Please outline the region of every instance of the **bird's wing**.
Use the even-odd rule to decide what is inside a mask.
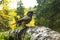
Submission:
[[[12,25],[23,22],[24,21],[26,21],[32,18],[28,17],[29,16],[23,16],[25,17],[21,18],[14,23]]]
[[[30,17],[28,16],[26,16],[21,19],[26,20],[30,19]]]
[[[18,19],[20,20],[17,20],[18,23],[22,23],[20,22],[31,19],[31,18],[27,16],[23,16],[25,17]]]

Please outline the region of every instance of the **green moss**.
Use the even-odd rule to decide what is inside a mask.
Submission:
[[[24,40],[30,40],[31,37],[30,33],[26,33]]]

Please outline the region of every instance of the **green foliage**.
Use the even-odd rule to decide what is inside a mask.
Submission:
[[[59,17],[60,13],[60,0],[37,0],[38,6],[34,8],[37,8],[36,13],[37,13],[36,16],[36,25],[41,25],[42,23],[42,25],[50,27],[52,29],[56,30],[57,28],[57,31],[60,27],[59,23],[60,25],[60,20],[59,22],[60,18],[60,15]],[[37,21],[38,20],[40,21]],[[41,22],[41,20],[42,20],[42,21]]]
[[[17,9],[17,15],[20,15],[22,18],[24,15],[24,7],[22,6],[23,4],[21,0],[20,0],[17,5],[18,6]]]
[[[7,17],[9,10],[8,11],[8,6],[6,5],[9,5],[5,2],[3,1],[5,0],[0,0],[2,1],[1,6],[2,4],[2,10],[0,10],[0,31],[5,31],[9,29],[9,23],[8,25],[9,18]],[[3,4],[4,4],[4,5],[3,6]]]
[[[9,24],[8,23],[9,19],[6,17],[2,15],[1,14],[0,17],[0,31],[8,30],[9,29],[8,26]],[[4,13],[2,13],[0,12],[2,14]]]
[[[31,36],[29,33],[26,33],[25,38],[25,40],[30,40]]]
[[[9,36],[8,32],[0,32],[0,40],[9,40]]]
[[[0,32],[0,40],[9,40],[10,35],[11,37],[13,36],[9,34],[7,30],[6,32]],[[24,36],[24,40],[30,40],[31,37],[29,33],[26,33],[25,38]],[[19,34],[19,36],[20,36],[20,35]],[[13,39],[14,39],[14,38],[13,37]],[[15,39],[16,39],[16,38],[15,37]]]

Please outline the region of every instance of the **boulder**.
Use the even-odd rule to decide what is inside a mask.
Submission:
[[[27,33],[30,33],[31,37],[31,39],[29,40],[60,40],[60,33],[57,32],[47,27],[41,26],[43,27],[37,27],[37,26],[33,28],[29,28],[27,31]]]

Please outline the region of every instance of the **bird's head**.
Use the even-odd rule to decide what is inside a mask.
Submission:
[[[31,16],[36,13],[32,11],[30,11],[26,14],[29,16]]]

